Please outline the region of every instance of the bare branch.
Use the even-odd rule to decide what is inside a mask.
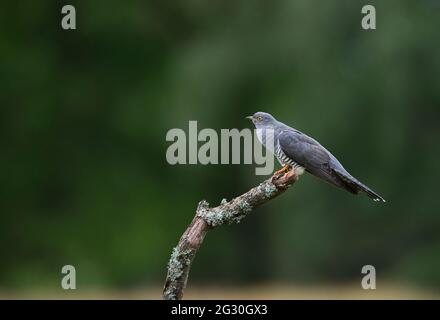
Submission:
[[[208,203],[204,199],[199,203],[196,211],[196,215],[180,239],[178,244],[173,250],[168,265],[168,270],[163,295],[163,300],[178,300],[183,298],[183,291],[186,286],[191,265],[195,257],[203,242],[205,235],[210,229],[227,224],[239,223],[245,217],[254,209],[286,191],[292,184],[298,180],[298,176],[294,169],[284,174],[276,174],[252,189],[228,202],[225,198],[218,207],[210,208]]]

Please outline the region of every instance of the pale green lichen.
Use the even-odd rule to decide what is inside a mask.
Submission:
[[[238,223],[236,224],[240,223],[242,219],[246,216],[246,215],[242,213],[240,214],[235,214],[232,218],[231,216],[230,223]]]
[[[210,212],[209,205],[209,203],[207,201],[203,200],[199,202],[197,210],[198,216],[203,218],[205,216]]]
[[[203,211],[199,213],[199,216],[205,220],[210,226],[214,227],[219,226],[226,223],[230,219],[231,213],[227,209],[223,209],[215,208],[208,211]]]
[[[164,293],[164,299],[167,300],[178,300],[178,297],[177,296],[170,287],[170,288],[167,289]]]
[[[195,252],[193,249],[181,250],[178,246],[173,249],[168,265],[168,273],[167,282],[163,294],[164,299],[169,300],[178,300],[180,297],[176,294],[179,292],[180,282],[182,281],[182,277],[188,272],[191,261],[194,256]]]
[[[190,249],[182,251],[177,247],[174,247],[168,265],[168,269],[169,277],[171,281],[175,281],[179,279],[183,275],[185,267],[189,265],[191,262],[191,258],[193,251]]]
[[[223,205],[227,203],[228,203],[227,199],[225,198],[223,198],[220,204]]]
[[[226,199],[223,199],[220,206],[211,209],[207,206],[205,201],[200,203],[198,209],[198,217],[203,219],[212,227],[216,227],[221,225],[226,224],[240,223],[243,218],[253,209],[251,205],[245,200],[239,201],[233,200],[229,203]]]
[[[251,207],[247,201],[244,201],[240,203],[239,206],[242,212],[246,213],[250,213],[248,212],[252,211],[252,205]]]
[[[227,207],[217,207],[219,208],[214,208],[210,210],[204,211],[200,211],[198,216],[204,219],[210,226],[215,227],[225,224],[239,223],[244,215],[239,211],[231,209]]]
[[[262,188],[266,197],[269,198],[273,196],[277,190],[277,188],[274,184],[270,183],[265,183]]]

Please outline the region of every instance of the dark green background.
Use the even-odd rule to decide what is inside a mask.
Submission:
[[[194,284],[233,285],[273,282],[314,284],[360,282],[360,270],[365,263],[375,265],[380,281],[440,288],[439,138],[440,1],[295,1],[107,1],[11,1],[2,4],[0,15],[0,289],[29,290],[33,288],[59,288],[61,266],[71,264],[77,268],[77,287],[120,289],[136,286],[162,286],[169,253],[193,216],[198,201],[205,198],[213,205],[242,193],[265,178],[254,174],[255,165],[167,165],[165,133],[172,128],[187,129],[189,120],[197,120],[200,128],[251,128],[244,116],[263,110],[316,138],[333,152],[352,174],[384,196],[388,203],[376,203],[363,196],[354,197],[305,174],[288,193],[258,209],[242,223],[210,232],[193,266],[191,279]],[[362,5],[375,4],[377,12],[377,30],[367,32],[360,27]],[[60,27],[62,4],[74,4],[77,11],[77,30],[65,31]]]

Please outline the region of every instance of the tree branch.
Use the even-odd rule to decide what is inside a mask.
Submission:
[[[180,239],[178,245],[174,248],[169,261],[167,275],[163,292],[163,300],[180,300],[183,296],[183,291],[186,286],[191,265],[195,257],[203,242],[205,235],[210,229],[227,224],[239,223],[245,217],[254,209],[286,191],[292,184],[298,180],[298,176],[294,169],[284,174],[274,174],[273,176],[247,192],[229,201],[223,199],[220,205],[211,209],[205,200],[199,202],[195,216],[190,224]]]

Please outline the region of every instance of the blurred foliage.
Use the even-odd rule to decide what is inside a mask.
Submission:
[[[380,205],[363,196],[352,196],[306,175],[287,193],[257,210],[241,224],[211,231],[193,266],[191,278],[195,284],[237,284],[267,282],[318,283],[360,280],[360,268],[367,263],[376,266],[379,285],[382,278],[440,288],[439,142],[440,1],[367,1],[377,9],[377,31],[362,31],[360,24],[363,1],[288,0],[284,1],[67,1],[76,6],[78,30],[66,32],[60,28],[62,2],[56,1],[19,1],[3,3],[0,15],[0,146],[0,287],[18,289],[38,286],[59,288],[61,266],[72,263],[77,269],[78,287],[107,287],[118,288],[162,283],[169,254],[193,216],[198,201],[205,199],[214,204],[248,190],[264,178],[254,176],[254,165],[169,166],[165,160],[167,130],[177,127],[187,130],[188,120],[199,120],[199,128],[250,128],[244,116],[263,110],[318,139],[335,154],[352,174],[383,195],[389,202]]]

